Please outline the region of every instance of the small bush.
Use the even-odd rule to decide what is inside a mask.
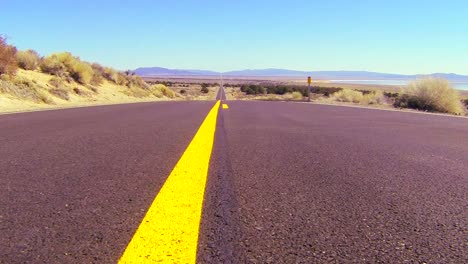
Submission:
[[[303,97],[302,93],[301,93],[297,91],[293,92],[291,95],[293,100],[302,100],[303,98]]]
[[[162,87],[166,87],[164,85],[160,84],[156,84],[151,86],[150,87],[149,89],[153,95],[159,98],[162,98],[164,95],[162,91]]]
[[[401,108],[408,108],[421,110],[426,111],[435,111],[435,110],[432,105],[427,105],[419,98],[415,96],[411,96],[406,94],[403,94],[395,99],[394,106],[394,107]]]
[[[332,95],[332,98],[337,101],[342,102],[348,102],[359,103],[363,100],[363,96],[362,92],[357,91],[349,89],[344,89],[342,90],[337,92]]]
[[[178,92],[181,94],[186,94],[186,90],[184,89],[182,89]]]
[[[139,76],[133,75],[135,74],[129,74],[131,75],[127,75],[126,77],[128,81],[128,85],[131,86],[135,86],[139,88],[146,89],[150,88],[149,87],[149,85]]]
[[[124,74],[119,72],[120,73],[117,73],[115,82],[117,85],[126,86],[129,84],[129,83],[125,75]]]
[[[383,92],[381,91],[371,91],[368,93],[364,94],[361,103],[364,104],[381,104],[385,103],[385,97]]]
[[[86,84],[90,83],[93,77],[94,73],[91,66],[85,62],[82,62],[78,60],[76,60],[71,62],[71,65],[67,66],[69,67],[70,75],[74,80],[81,84]]]
[[[41,71],[45,73],[62,77],[65,77],[67,74],[67,70],[65,66],[55,54],[53,54],[43,59],[39,67]]]
[[[106,67],[103,69],[102,76],[109,81],[116,83],[117,83],[117,79],[118,77],[117,73],[114,69],[107,67]]]
[[[0,75],[4,74],[11,75],[15,74],[17,69],[17,64],[16,57],[17,49],[13,46],[9,45],[6,43],[6,39],[4,38],[0,35]]]
[[[464,99],[463,102],[466,108],[467,107],[468,109],[468,99]]]
[[[311,88],[311,92],[317,94],[321,94],[328,97],[329,96],[333,94],[342,90],[343,90],[343,88],[333,87],[324,87],[314,86],[312,87]]]
[[[97,63],[92,63],[91,66],[93,70],[93,76],[90,82],[90,84],[98,86],[102,84],[106,78],[105,75],[105,68],[99,64]]]
[[[32,50],[28,50],[26,51],[18,51],[16,55],[17,62],[19,67],[25,70],[36,70],[39,66],[41,62],[41,59],[39,55],[36,51]]]
[[[205,93],[209,93],[209,90],[207,86],[203,86],[202,85],[201,92],[207,94]]]
[[[49,90],[49,93],[61,99],[68,101],[70,98],[69,99],[69,94],[67,90],[58,88],[53,88]]]
[[[464,111],[458,91],[452,88],[450,84],[447,80],[436,78],[427,78],[413,81],[408,86],[403,92],[406,96],[399,98],[395,104],[400,105],[407,105],[407,107],[421,110],[432,111],[455,114],[462,114]]]
[[[169,98],[174,98],[175,96],[175,92],[169,88],[168,88],[165,86],[161,86],[161,91],[163,95]]]
[[[240,90],[248,95],[252,95],[265,94],[265,91],[266,93],[265,87],[259,85],[255,85],[251,84],[252,85],[242,85],[240,89]],[[283,92],[282,94],[284,94]]]

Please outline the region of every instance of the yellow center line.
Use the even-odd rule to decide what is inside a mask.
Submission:
[[[229,106],[226,104],[222,104],[222,108],[225,109],[229,109]]]
[[[209,164],[213,146],[217,118],[220,102],[218,100],[207,116],[189,145],[159,192],[119,261],[119,263],[152,263],[156,262],[171,263],[195,263],[196,259],[199,231],[205,187],[207,179]]]

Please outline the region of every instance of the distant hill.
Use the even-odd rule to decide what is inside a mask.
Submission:
[[[330,80],[408,80],[420,77],[427,77],[431,76],[443,78],[456,82],[468,82],[468,76],[449,73],[437,73],[426,75],[410,75],[394,74],[363,71],[299,71],[283,69],[249,69],[236,71],[220,72],[201,70],[170,69],[159,67],[148,67],[144,68],[139,68],[133,71],[138,75],[148,77],[179,76],[217,76],[221,74],[224,76],[249,77],[300,77],[311,76],[315,79]]]
[[[136,74],[142,76],[196,76],[217,75],[221,74],[220,73],[212,71],[200,70],[190,70],[174,69],[170,69],[159,67],[141,67],[143,68],[138,68],[133,71]]]

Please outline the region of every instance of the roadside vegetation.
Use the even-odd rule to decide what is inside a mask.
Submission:
[[[402,91],[402,95],[395,100],[394,106],[402,108],[411,108],[425,111],[447,113],[459,115],[463,114],[465,111],[465,107],[457,90],[453,89],[447,80],[435,78],[428,78],[424,79],[416,80],[409,84],[407,88]]]
[[[353,89],[337,87],[327,87],[311,86],[311,96],[314,100],[322,102],[331,103],[335,102],[388,107],[413,109],[431,112],[436,112],[460,115],[466,114],[468,106],[468,99],[462,100],[457,90],[451,87],[450,83],[446,80],[434,78],[426,78],[413,81],[399,92],[388,92],[376,90]],[[308,86],[298,85],[276,84],[244,84],[238,86],[240,91],[248,97],[260,100],[305,100],[308,95]]]
[[[117,102],[123,101],[128,102],[142,100],[175,99],[180,95],[163,84],[153,85],[148,84],[139,76],[130,71],[118,71],[112,68],[103,66],[99,64],[86,62],[68,52],[55,53],[42,57],[34,50],[19,51],[13,46],[8,44],[6,39],[0,35],[0,109],[8,103],[19,105],[17,101],[28,102],[32,104],[59,105],[65,104],[70,106],[74,101],[78,104]],[[9,106],[14,110],[14,105]]]

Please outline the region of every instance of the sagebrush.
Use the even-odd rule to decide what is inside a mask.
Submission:
[[[464,108],[458,91],[453,88],[447,80],[439,78],[426,78],[413,81],[402,92],[402,96],[395,101],[395,106],[400,107],[407,107],[421,110],[455,114],[458,115],[464,113]]]

